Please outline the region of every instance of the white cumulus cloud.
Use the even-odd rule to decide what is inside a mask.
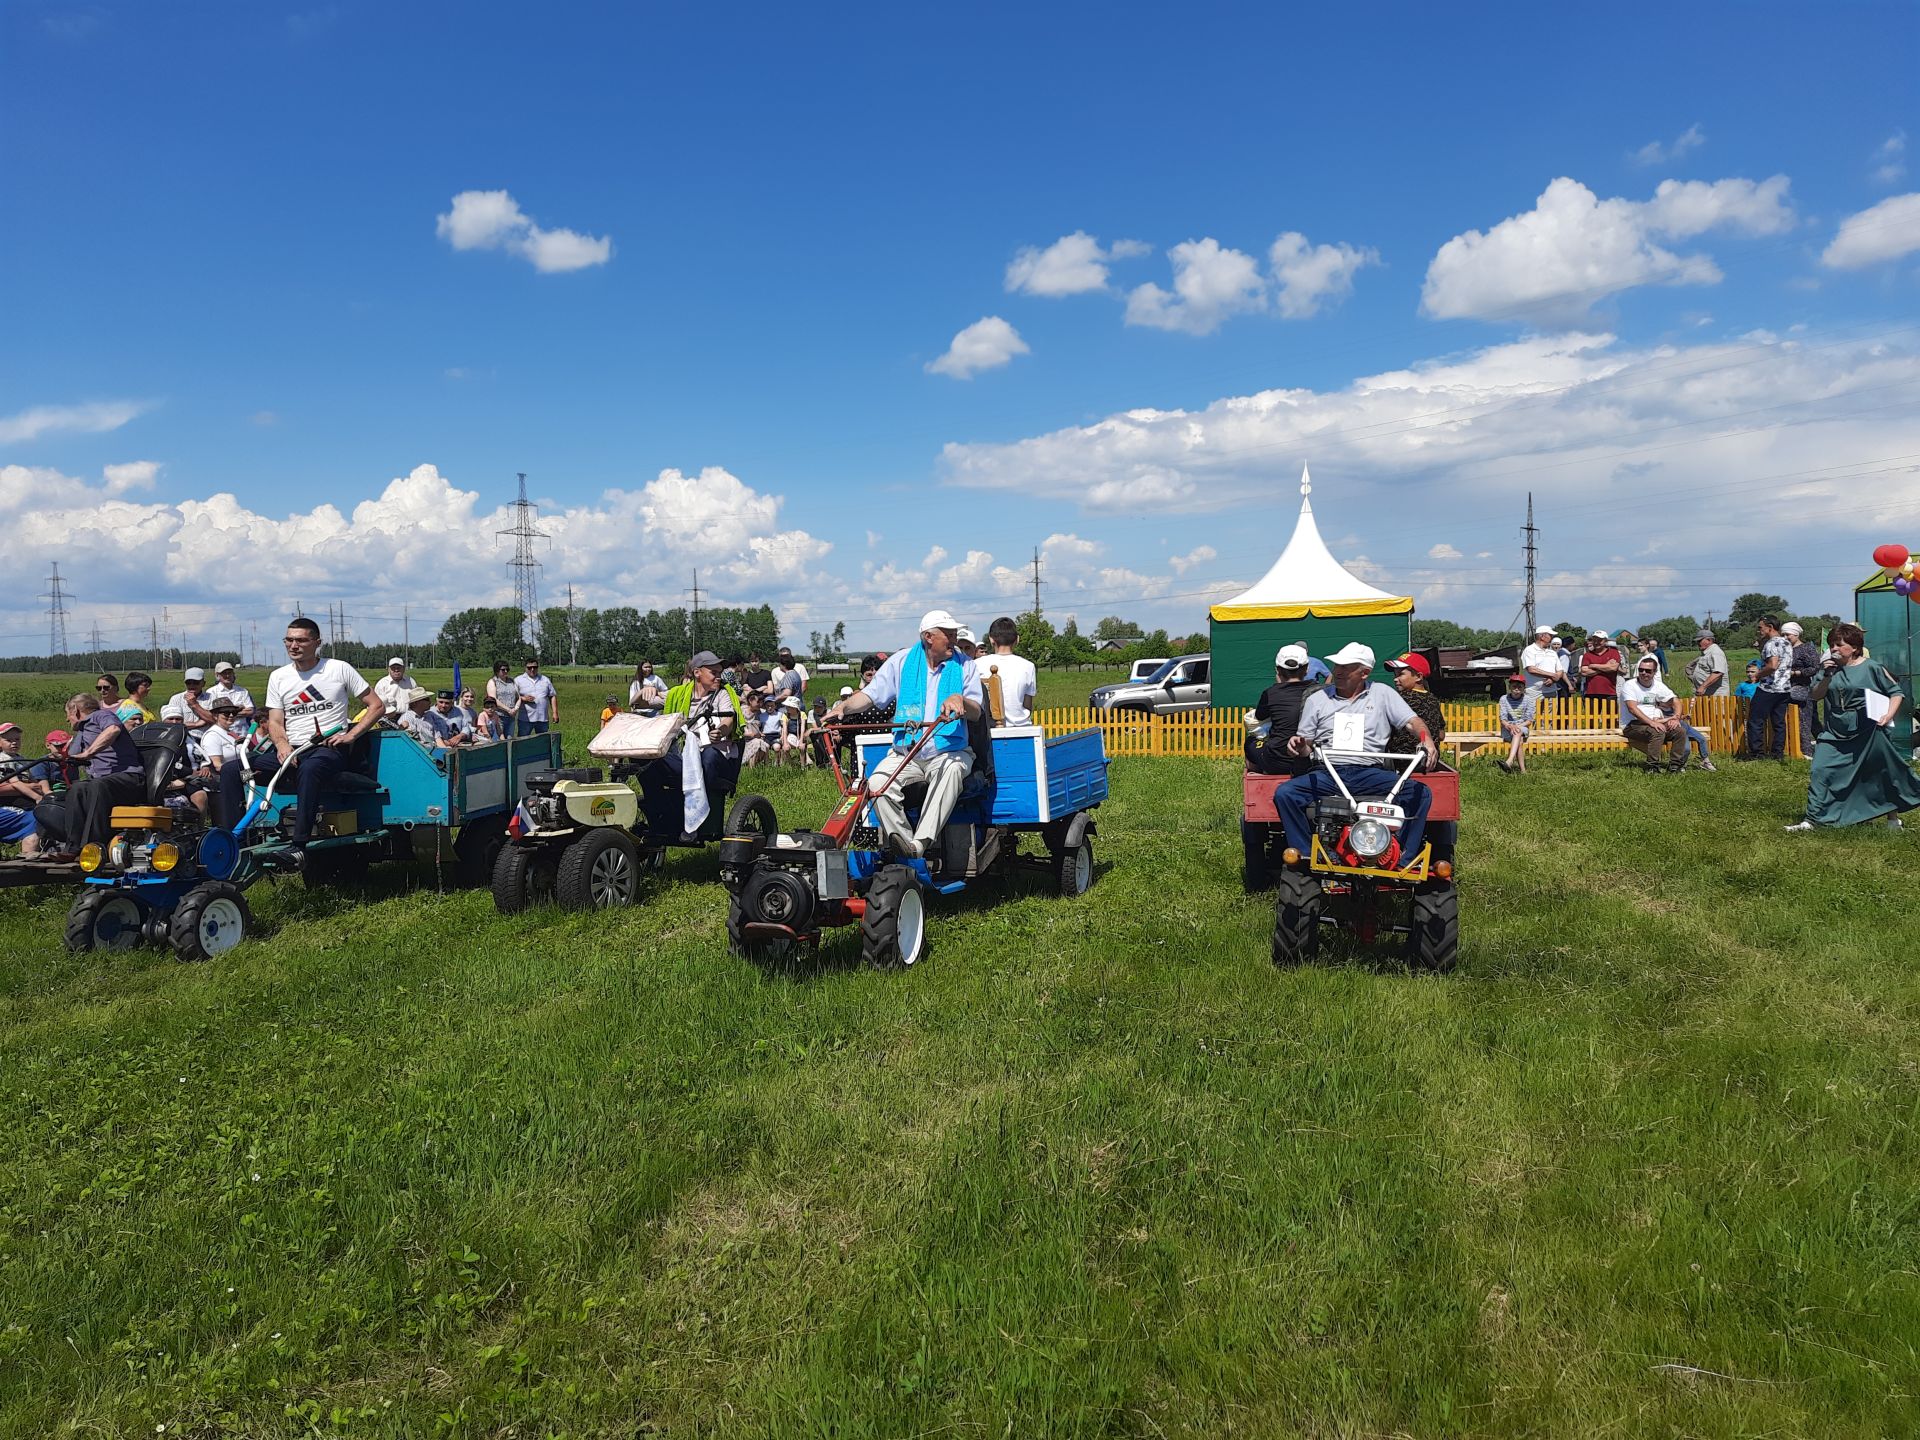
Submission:
[[[1633,152],[1630,158],[1637,164],[1648,166],[1665,164],[1678,159],[1705,144],[1706,137],[1701,126],[1696,122],[1680,135],[1667,142],[1657,140],[1649,142]]]
[[[1657,242],[1692,238],[1718,228],[1754,234],[1777,234],[1794,224],[1786,176],[1766,180],[1664,181],[1650,200],[1600,199],[1581,183],[1564,176],[1551,181],[1531,211],[1504,220],[1486,232],[1468,231],[1444,243],[1430,263],[1423,288],[1422,311],[1437,318],[1573,320],[1608,295],[1643,285],[1715,284],[1723,277],[1709,256],[1677,254]]]
[[[1104,249],[1096,238],[1082,231],[1076,231],[1043,248],[1028,246],[1019,250],[1005,271],[1005,290],[1043,297],[1058,297],[1105,290],[1108,286],[1110,262],[1151,253],[1151,247],[1142,242],[1123,239]]]
[[[32,441],[48,435],[67,433],[103,433],[118,429],[151,408],[149,403],[130,401],[111,401],[63,405],[40,405],[0,418],[0,443],[18,443]]]
[[[1452,545],[1445,542],[1440,542],[1430,547],[1427,553],[1429,558],[1437,560],[1457,560],[1463,558],[1462,552]]]
[[[1829,268],[1849,269],[1861,268],[1897,259],[1920,249],[1920,192],[1891,197],[1842,221],[1834,238],[1822,253],[1822,263]]]
[[[594,237],[565,228],[545,229],[525,214],[507,190],[468,190],[453,196],[450,211],[437,217],[436,233],[456,250],[497,249],[523,257],[545,274],[571,271],[606,263],[612,257],[611,237]]]
[[[1006,365],[1014,356],[1030,353],[1029,348],[1013,326],[999,316],[987,316],[962,329],[953,338],[946,352],[923,367],[929,372],[946,375],[956,379],[969,379],[981,371]]]
[[[1286,318],[1307,318],[1317,313],[1322,303],[1337,303],[1352,292],[1354,273],[1367,265],[1380,263],[1377,251],[1344,243],[1313,245],[1299,232],[1285,232],[1274,241],[1269,253],[1277,310]]]
[[[1252,255],[1220,245],[1214,238],[1210,237],[1178,243],[1167,252],[1174,268],[1172,293],[1153,283],[1142,284],[1128,295],[1126,323],[1199,335],[1209,334],[1233,314],[1265,309],[1267,283]]]
[[[1897,184],[1904,179],[1907,173],[1906,154],[1908,137],[1904,129],[1897,129],[1874,151],[1872,178],[1878,184],[1890,186]]]

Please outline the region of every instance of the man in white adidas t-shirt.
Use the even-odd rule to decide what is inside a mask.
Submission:
[[[1019,638],[1013,618],[1001,616],[990,624],[987,634],[993,652],[977,661],[984,688],[990,684],[989,676],[997,675],[1006,726],[1025,726],[1032,722],[1031,710],[1037,695],[1037,672],[1033,662],[1014,653],[1013,648]]]
[[[310,839],[322,792],[348,764],[348,748],[378,722],[387,707],[355,668],[339,660],[320,658],[320,629],[315,621],[300,616],[288,623],[284,641],[290,663],[271,672],[266,693],[268,729],[279,762],[284,762],[298,747],[307,746],[293,768],[297,799],[293,843],[297,851]],[[224,814],[239,817],[239,767],[222,767]],[[368,707],[357,723],[350,723],[352,702],[364,698]],[[224,779],[231,768],[236,778],[230,797]]]

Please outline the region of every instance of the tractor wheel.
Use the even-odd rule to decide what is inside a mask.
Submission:
[[[724,832],[727,836],[756,835],[770,838],[778,832],[776,815],[773,805],[766,797],[756,794],[744,794],[735,800],[726,817]]]
[[[1280,870],[1277,883],[1276,915],[1271,958],[1276,966],[1287,968],[1312,961],[1318,953],[1320,916],[1324,898],[1320,882],[1311,872],[1290,867]]]
[[[913,870],[903,865],[885,865],[875,874],[865,897],[865,910],[861,923],[862,960],[876,969],[910,968],[926,955],[925,907]]]
[[[456,861],[455,880],[463,888],[482,888],[492,883],[497,858],[507,840],[507,818],[500,814],[477,819],[461,827],[453,843]]]
[[[565,850],[559,863],[554,890],[560,905],[572,909],[593,909],[632,905],[639,895],[641,870],[638,849],[630,835],[619,829],[603,828],[589,830]]]
[[[732,955],[765,965],[782,966],[789,964],[798,952],[798,943],[790,939],[780,938],[770,940],[749,938],[744,932],[745,912],[739,894],[730,898],[727,925],[729,950]]]
[[[87,886],[75,899],[70,908],[64,931],[64,944],[70,952],[84,953],[96,950],[130,950],[142,942],[144,926],[144,908],[132,898],[102,886]]]
[[[308,888],[348,888],[364,885],[369,875],[372,860],[371,845],[357,844],[351,846],[311,847],[305,852],[300,871],[303,880]]]
[[[499,847],[491,879],[491,891],[498,913],[517,914],[533,906],[554,901],[559,860],[552,845],[530,845],[507,843]]]
[[[1057,854],[1054,858],[1059,891],[1062,896],[1075,897],[1083,894],[1090,888],[1094,878],[1094,852],[1091,838],[1083,837],[1079,844],[1073,848]]]
[[[185,962],[197,962],[209,960],[234,948],[244,939],[252,923],[250,910],[239,887],[223,881],[206,881],[190,890],[174,910],[168,922],[168,940],[176,959]]]
[[[1443,973],[1451,972],[1457,964],[1459,936],[1458,892],[1450,881],[1430,880],[1417,885],[1411,898],[1410,928],[1405,955],[1409,967]]]

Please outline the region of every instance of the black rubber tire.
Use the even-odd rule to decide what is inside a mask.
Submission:
[[[189,964],[211,960],[242,942],[252,928],[252,915],[240,888],[226,881],[205,881],[188,892],[169,917],[167,931],[169,944],[176,959]]]
[[[1450,881],[1428,880],[1417,885],[1412,895],[1405,958],[1410,967],[1444,974],[1455,970],[1458,958],[1459,930],[1458,891]]]
[[[1275,926],[1272,944],[1272,960],[1277,967],[1287,968],[1310,962],[1317,956],[1319,946],[1320,916],[1324,898],[1320,880],[1309,872],[1289,867],[1278,872],[1276,887]]]
[[[508,818],[502,814],[480,818],[462,826],[454,842],[456,883],[463,888],[481,888],[492,884],[496,860],[508,838]]]
[[[737,797],[727,814],[723,833],[729,836],[755,834],[770,838],[779,832],[775,809],[767,798],[758,794],[744,794]]]
[[[584,910],[634,904],[639,897],[642,871],[638,847],[626,831],[610,828],[590,829],[565,849],[560,860],[555,883],[555,897],[564,908]]]
[[[524,845],[509,842],[501,846],[496,857],[490,888],[497,911],[502,914],[518,914],[536,905],[554,902],[558,867],[562,851],[552,844]]]
[[[1091,837],[1083,835],[1078,845],[1054,855],[1055,872],[1059,893],[1065,897],[1077,897],[1090,889],[1094,878],[1094,851]]]
[[[727,924],[729,950],[732,955],[762,964],[776,967],[790,965],[800,950],[798,944],[790,939],[756,940],[747,938],[743,932],[744,914],[738,895],[730,897]]]
[[[142,940],[145,916],[144,908],[138,902],[114,889],[102,886],[87,886],[76,897],[69,909],[64,931],[64,944],[71,953],[86,953],[96,950],[130,950],[138,947]],[[104,936],[99,931],[104,912],[111,911],[116,919],[123,914],[125,905],[134,907],[136,922],[129,928],[117,925],[110,935]]]
[[[924,960],[927,948],[924,904],[914,872],[905,865],[886,865],[876,872],[865,896],[865,911],[860,925],[862,958],[870,967],[886,970],[908,968]]]
[[[362,844],[348,847],[308,848],[304,854],[300,871],[304,884],[309,888],[350,888],[364,885],[370,872],[374,846]]]

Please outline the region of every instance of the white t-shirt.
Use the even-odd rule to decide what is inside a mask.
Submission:
[[[1636,676],[1623,677],[1619,686],[1619,694],[1622,701],[1628,707],[1638,705],[1657,710],[1661,704],[1675,700],[1675,694],[1657,673],[1651,685],[1642,685]],[[1629,723],[1643,719],[1629,707],[1624,718]]]
[[[411,675],[404,675],[396,681],[389,672],[374,683],[374,691],[386,705],[388,713],[396,716],[405,711],[407,694],[417,686]]]
[[[639,704],[644,700],[649,705],[664,705],[667,688],[664,679],[656,673],[641,679],[636,679],[629,684],[629,706]]]
[[[254,703],[249,691],[238,685],[229,685],[222,682],[207,688],[203,693],[203,703],[210,706],[213,700],[221,698],[230,699],[240,711],[245,712],[254,709]]]
[[[205,760],[223,765],[240,760],[239,745],[234,736],[222,726],[214,725],[206,728],[198,737],[201,750]]]
[[[1529,690],[1538,693],[1556,683],[1552,678],[1535,673],[1536,668],[1558,673],[1561,668],[1561,661],[1558,653],[1549,645],[1535,643],[1527,646],[1521,654],[1521,668],[1526,671],[1526,683]]]
[[[550,720],[549,707],[556,694],[552,680],[543,675],[532,677],[523,675],[516,681],[520,694],[531,698],[531,703],[525,707],[523,713],[529,722],[544,722]]]
[[[183,721],[188,731],[199,731],[209,724],[188,706],[189,693],[184,690],[173,695],[163,707],[160,713],[162,719],[176,719]],[[203,708],[210,704],[210,698],[204,689],[199,698]]]
[[[1015,654],[984,654],[978,662],[982,675],[983,690],[997,668],[1006,725],[1028,725],[1031,721],[1031,706],[1037,694],[1037,671],[1032,662]]]
[[[281,711],[288,740],[297,746],[349,723],[351,702],[365,695],[370,687],[357,670],[343,661],[324,657],[310,671],[300,672],[291,663],[275,669],[269,678],[266,696],[267,709]]]

